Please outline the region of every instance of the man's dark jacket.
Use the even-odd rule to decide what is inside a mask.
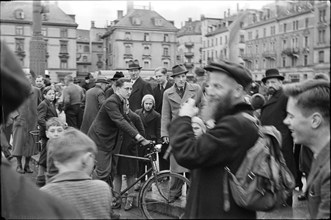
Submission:
[[[129,98],[129,104],[130,108],[134,113],[137,109],[141,108],[141,103],[143,96],[145,96],[147,94],[153,94],[152,88],[150,84],[142,79],[140,76],[135,82],[132,87],[132,91],[131,94]]]
[[[245,103],[242,103],[237,105],[226,115],[219,119],[216,119],[215,127],[209,130],[196,139],[193,132],[190,117],[186,116],[176,118],[170,125],[169,133],[170,135],[170,144],[176,160],[181,165],[191,170],[191,184],[184,216],[182,218],[205,219],[218,219],[223,218],[228,219],[232,218],[239,219],[243,219],[256,218],[256,212],[247,210],[236,205],[229,190],[230,211],[224,212],[224,195],[223,191],[224,183],[224,167],[227,166],[235,173],[241,164],[245,156],[248,149],[253,146],[258,137],[258,131],[256,126],[251,120],[244,117],[241,113],[243,111],[251,114],[251,106]]]

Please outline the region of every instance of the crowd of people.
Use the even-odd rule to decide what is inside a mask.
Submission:
[[[243,116],[242,112],[252,115],[264,125],[271,125],[281,132],[282,138],[281,150],[287,166],[296,179],[296,185],[302,192],[298,199],[307,200],[311,218],[330,218],[330,81],[328,76],[317,75],[312,79],[296,83],[284,83],[284,78],[277,69],[268,69],[260,84],[253,81],[250,71],[241,64],[222,60],[210,63],[203,68],[195,68],[195,81],[189,81],[187,77],[188,69],[182,64],[173,66],[170,75],[165,67],[159,67],[154,70],[155,85],[140,77],[141,69],[138,60],[131,60],[128,64],[127,75],[117,71],[110,80],[101,74],[94,78],[90,73],[81,84],[72,75],[65,76],[64,83],[52,83],[49,78],[35,75],[33,71],[25,75],[18,62],[6,45],[1,42],[1,68],[3,104],[1,122],[1,140],[2,158],[1,169],[2,215],[6,218],[44,218],[48,215],[53,218],[67,218],[104,219],[119,218],[113,210],[121,207],[122,201],[119,196],[122,184],[123,174],[129,186],[150,166],[145,162],[116,157],[117,153],[143,157],[151,140],[163,145],[159,157],[159,168],[184,175],[191,181],[184,218],[257,218],[256,212],[239,206],[230,195],[230,210],[223,210],[224,192],[224,167],[228,165],[235,173],[248,151],[259,138],[258,128]],[[31,157],[39,153],[37,180],[33,186],[22,174],[35,172],[30,168]],[[171,201],[181,198],[182,184],[165,178],[169,182]],[[144,179],[128,192],[124,210],[132,210],[134,190],[138,191],[144,183]],[[289,195],[284,206],[293,206],[293,194]],[[16,173],[9,166],[14,157],[17,162]],[[303,189],[302,176],[307,178],[307,186]],[[38,200],[34,205],[31,199]]]

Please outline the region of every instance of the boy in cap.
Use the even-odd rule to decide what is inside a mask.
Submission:
[[[249,71],[241,65],[225,61],[212,62],[205,67],[209,75],[207,82],[207,106],[213,110],[211,115],[215,122],[215,126],[196,138],[192,129],[192,119],[200,110],[196,107],[194,99],[190,99],[182,105],[178,113],[178,117],[173,120],[169,128],[170,143],[174,156],[179,164],[191,170],[191,181],[190,192],[188,195],[185,213],[183,218],[205,219],[235,218],[240,219],[256,218],[256,212],[238,206],[234,201],[231,195],[229,195],[230,206],[224,203],[224,170],[225,166],[229,166],[235,173],[245,157],[247,150],[251,148],[259,137],[258,130],[255,124],[250,120],[244,117],[243,112],[252,115],[252,107],[243,100],[247,94],[247,89],[252,81],[251,75]]]

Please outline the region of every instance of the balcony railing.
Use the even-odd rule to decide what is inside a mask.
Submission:
[[[298,57],[300,53],[300,49],[297,47],[295,48],[286,48],[282,51],[282,55],[293,56],[294,56]]]
[[[133,59],[133,55],[131,54],[124,54],[124,57],[122,58],[127,59]]]
[[[194,55],[194,53],[192,52],[185,52],[184,55],[186,58],[192,58]]]
[[[242,59],[245,61],[252,61],[254,59],[255,55],[251,53],[246,53],[242,54]]]
[[[60,52],[59,54],[59,58],[62,60],[68,60],[69,56],[69,53],[65,52]]]
[[[275,61],[276,57],[276,52],[274,51],[266,51],[262,53],[262,56],[268,59],[274,59]]]
[[[194,46],[194,43],[192,42],[185,42],[185,47],[189,48]]]
[[[16,50],[15,52],[17,56],[22,57],[20,58],[24,58],[26,55],[26,54],[24,50]]]
[[[144,54],[143,56],[142,54],[142,59],[152,59],[151,55]]]

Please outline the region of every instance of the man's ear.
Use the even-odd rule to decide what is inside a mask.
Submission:
[[[312,114],[311,117],[311,124],[312,128],[316,129],[317,128],[320,126],[323,120],[323,116],[318,112],[316,112]]]

